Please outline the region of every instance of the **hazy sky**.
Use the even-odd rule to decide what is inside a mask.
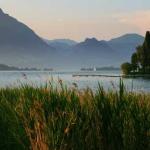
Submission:
[[[146,30],[150,30],[150,0],[0,0],[0,7],[7,13],[28,25],[30,27],[38,34],[43,37],[50,39],[61,38],[70,38],[78,41],[82,40],[87,37],[95,37],[99,39],[109,39],[116,36],[121,35],[125,33],[138,33],[144,35]]]

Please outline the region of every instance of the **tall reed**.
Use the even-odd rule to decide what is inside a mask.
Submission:
[[[41,150],[134,150],[132,149],[141,150],[150,150],[150,94],[127,92],[125,89],[122,81],[120,81],[120,91],[105,91],[101,85],[99,84],[96,92],[88,88],[84,90],[78,90],[77,85],[72,88],[68,88],[60,81],[60,87],[55,87],[50,83],[43,87],[33,87],[25,85],[15,88],[6,88],[0,89],[0,149],[9,150],[20,150],[24,149]]]

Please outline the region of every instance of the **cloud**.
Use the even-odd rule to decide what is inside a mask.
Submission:
[[[123,24],[134,26],[136,27],[134,28],[138,28],[138,29],[141,34],[145,34],[145,31],[150,30],[150,10],[147,10],[143,11],[139,11],[128,13],[121,13],[113,15],[113,18],[117,19],[118,21],[119,22]]]

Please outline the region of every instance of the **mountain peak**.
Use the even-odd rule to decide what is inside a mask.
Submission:
[[[0,17],[5,17],[9,15],[7,14],[6,14],[0,7]]]
[[[143,43],[144,39],[144,37],[138,34],[134,33],[127,33],[129,34],[125,34],[119,37],[111,39],[109,42],[120,42],[127,43],[125,42],[132,43],[130,42],[135,43],[137,41],[139,41],[139,45],[141,43]]]
[[[142,36],[136,33],[128,33],[121,36],[122,37],[127,38],[140,37],[141,39]]]
[[[1,55],[0,58],[1,62],[7,62],[7,64],[10,64],[18,66],[20,64],[28,66],[29,65],[33,63],[35,65],[46,65],[44,61],[49,59],[48,56],[50,57],[52,52],[54,51],[54,48],[46,44],[33,30],[26,25],[18,21],[14,18],[10,16],[1,9],[0,10],[0,51]],[[35,57],[30,57],[33,55]],[[43,57],[43,58],[41,57],[42,55]]]
[[[4,14],[3,10],[0,8],[0,14]]]
[[[86,37],[85,42],[90,43],[95,43],[100,42],[95,38],[87,38]]]

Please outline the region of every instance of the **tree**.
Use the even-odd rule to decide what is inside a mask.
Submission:
[[[149,51],[150,51],[150,32],[148,30],[146,33],[145,40],[143,44],[144,47]]]
[[[142,73],[146,73],[150,72],[150,32],[147,31],[146,34],[144,42],[142,46],[138,46],[136,51],[139,63],[140,63],[141,67]]]
[[[148,73],[150,72],[150,33],[148,30],[146,33],[145,40],[142,47],[143,47],[143,51],[145,52],[145,72]]]
[[[136,49],[137,53],[136,51],[138,60],[139,61],[140,67],[143,73],[144,72],[145,72],[146,63],[145,60],[145,55],[146,55],[144,50],[142,46],[138,46]]]
[[[132,69],[132,65],[130,63],[126,62],[125,64],[124,62],[121,66],[121,70],[122,68],[123,74],[125,74],[126,75],[131,73]]]
[[[133,53],[131,59],[132,68],[133,72],[136,72],[138,68],[138,60],[137,53]]]
[[[145,39],[143,45],[139,46],[136,48],[136,52],[132,54],[131,61],[131,65],[130,63],[126,63],[122,64],[122,66],[121,67],[124,73],[124,74],[128,74],[132,72],[136,73],[140,73],[144,74],[146,73],[146,74],[150,73],[150,33],[148,30],[146,33]]]

